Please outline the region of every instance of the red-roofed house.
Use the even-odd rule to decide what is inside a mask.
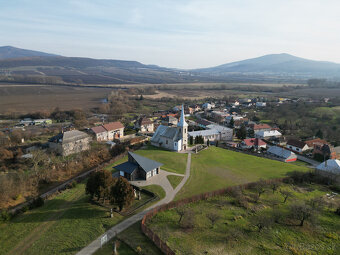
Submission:
[[[253,149],[258,150],[262,148],[266,149],[266,143],[262,140],[258,138],[248,138],[250,139],[245,139],[241,142],[240,147],[243,149],[248,149],[255,148]]]
[[[108,136],[108,140],[111,140],[120,138],[124,136],[124,125],[120,122],[116,121],[118,122],[111,122],[103,125],[103,127],[107,130]]]
[[[250,128],[254,130],[254,132],[261,131],[270,131],[272,129],[271,126],[270,126],[267,124],[252,124],[251,123]]]
[[[96,126],[92,128],[91,129],[91,130],[95,135],[97,141],[107,141],[108,139],[108,137],[106,129],[102,126]]]

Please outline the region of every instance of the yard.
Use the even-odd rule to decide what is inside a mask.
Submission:
[[[299,166],[268,159],[231,151],[212,146],[196,154],[192,154],[191,171],[190,178],[176,196],[176,200],[209,191],[215,190],[229,186],[256,181],[261,178],[266,179],[284,177],[287,173],[295,171],[308,171],[308,167]]]
[[[331,192],[327,187],[314,184],[305,184],[298,185],[282,184],[274,194],[269,185],[256,203],[253,198],[258,193],[253,189],[244,190],[236,196],[232,194],[214,197],[207,200],[197,202],[156,214],[147,224],[163,240],[178,254],[269,254],[339,254],[340,246],[340,216],[335,214],[334,199],[329,198],[326,194]],[[323,199],[322,207],[317,207],[314,214],[305,221],[303,226],[299,225],[300,221],[290,216],[291,205],[303,202],[307,204],[318,198]],[[278,190],[285,190],[292,194],[284,204],[282,195]],[[336,195],[335,200],[340,204],[340,195]],[[184,215],[181,219],[180,210],[184,211]],[[259,228],[261,222],[263,229]],[[239,196],[244,196],[241,200]]]

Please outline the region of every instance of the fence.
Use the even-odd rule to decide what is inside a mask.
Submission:
[[[217,190],[196,195],[188,198],[182,199],[178,201],[167,203],[169,204],[162,205],[151,210],[144,216],[141,222],[141,227],[142,231],[164,254],[169,255],[175,255],[176,253],[155,233],[146,225],[146,221],[150,219],[158,213],[187,204],[203,200],[207,200],[209,198],[230,193],[236,190],[241,189],[246,189],[251,188],[256,186],[260,182],[252,182],[250,183],[242,184]],[[279,178],[261,181],[267,185],[274,183],[281,182],[288,178],[286,177],[282,178]]]

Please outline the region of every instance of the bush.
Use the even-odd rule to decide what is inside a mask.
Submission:
[[[2,210],[1,213],[1,219],[4,221],[9,221],[10,220],[12,215],[6,210]]]
[[[44,204],[44,199],[41,197],[39,197],[35,199],[32,203],[30,207],[30,209],[31,209],[43,206]]]
[[[186,229],[193,229],[195,225],[195,214],[193,210],[189,209],[188,209],[185,214],[181,222],[180,223],[181,228]]]
[[[336,214],[340,216],[340,208],[339,206],[335,212]]]

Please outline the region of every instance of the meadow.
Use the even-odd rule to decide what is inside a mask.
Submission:
[[[240,184],[256,181],[260,179],[268,179],[284,177],[290,172],[297,171],[309,171],[307,167],[290,164],[264,158],[262,158],[211,146],[209,148],[198,153],[192,155],[191,172],[189,180],[187,182],[177,195],[175,199],[177,200],[183,198],[206,192]]]

